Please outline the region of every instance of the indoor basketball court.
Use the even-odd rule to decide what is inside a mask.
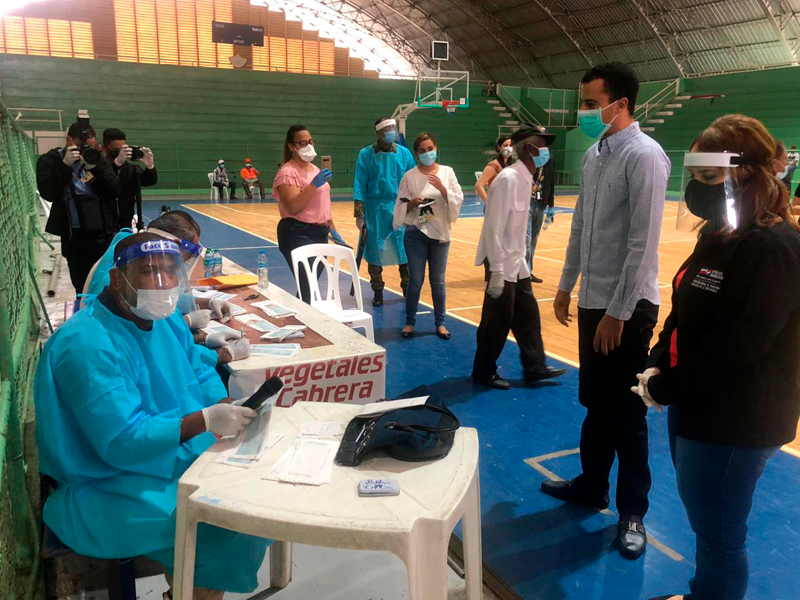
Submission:
[[[800,425],[783,420],[798,436],[783,443],[708,443],[693,462],[730,451],[721,500],[688,506],[687,461],[679,460],[681,406],[648,409],[644,436],[652,482],[646,519],[617,509],[620,453],[631,438],[613,438],[609,501],[577,495],[564,503],[541,488],[570,482],[586,468],[586,409],[578,399],[591,375],[579,356],[578,283],[571,295],[572,324],[558,323],[555,306],[583,181],[603,182],[591,211],[601,211],[617,186],[603,174],[620,156],[613,136],[639,135],[626,152],[657,144],[659,159],[617,171],[627,189],[642,178],[661,186],[652,206],[663,205],[655,282],[660,302],[651,348],[672,311],[682,314],[686,289],[725,293],[731,271],[754,255],[721,266],[709,261],[685,289],[683,279],[701,250],[742,240],[741,219],[760,231],[790,228],[775,261],[791,272],[799,193],[800,1],[792,0],[539,1],[369,0],[16,0],[0,6],[0,480],[0,596],[9,600],[308,600],[683,600],[762,600],[799,600]],[[505,191],[512,172],[534,177],[522,200],[544,212],[531,271],[547,365],[564,373],[533,383],[520,362],[520,346],[510,332],[494,373],[510,390],[472,376],[481,323],[492,322],[492,279],[476,260],[496,224],[475,186],[492,163]],[[795,312],[772,322],[794,300],[793,285],[750,274],[755,284],[734,299],[782,298],[738,319],[771,324],[716,351],[742,367],[714,374],[722,388],[752,368],[759,393],[748,432],[757,437],[778,406],[800,404],[800,388],[751,357],[752,348],[785,348],[772,362],[793,356]],[[423,232],[442,204],[459,207],[446,228],[446,337],[436,320],[429,256],[412,336],[398,258],[383,263],[384,294],[377,303],[374,262],[403,230],[395,256],[410,254],[408,228]],[[425,446],[365,453],[380,421],[357,428],[363,404],[377,416],[393,401],[419,395],[459,424],[449,439],[435,427],[390,423],[385,430],[426,431]],[[718,149],[702,132],[725,115],[737,115],[738,143]],[[707,420],[723,439],[744,410],[735,402]],[[401,178],[418,170],[430,185],[404,199],[398,190]],[[632,557],[619,548],[625,531],[641,535],[646,549]],[[627,236],[635,217],[627,196],[615,216]],[[442,166],[453,172],[463,195],[437,187]],[[608,412],[608,437],[629,434],[621,414]],[[678,328],[669,339],[670,370],[680,365]],[[499,254],[516,252],[510,226],[499,237]],[[633,372],[633,399],[655,402]],[[698,182],[714,211],[690,203]],[[502,292],[527,280],[524,272],[500,282]],[[488,202],[511,202],[490,184]],[[541,200],[548,185],[555,191],[552,210]],[[738,468],[737,454],[764,460]],[[298,249],[320,245],[308,260]],[[615,263],[608,246],[600,262]],[[639,250],[631,233],[626,252]]]

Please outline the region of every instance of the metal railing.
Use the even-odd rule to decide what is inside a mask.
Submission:
[[[645,121],[653,112],[657,110],[670,99],[679,94],[680,90],[680,78],[669,82],[649,99],[637,107],[634,113],[634,119],[638,121]]]
[[[496,88],[497,94],[497,98],[507,106],[519,121],[541,125],[539,121],[529,110],[524,107],[520,101],[500,84],[497,84]],[[503,135],[509,135],[516,130],[517,126],[501,125],[498,128],[498,136]]]
[[[17,125],[21,127],[29,123],[58,125],[58,131],[64,131],[63,122],[63,111],[60,109],[48,109],[20,107],[9,107],[8,110]],[[34,113],[30,118],[26,115],[30,113]],[[53,114],[53,118],[48,119],[47,116]]]

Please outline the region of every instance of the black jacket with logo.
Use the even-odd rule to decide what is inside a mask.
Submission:
[[[760,447],[778,446],[794,440],[800,415],[800,234],[787,223],[770,227],[751,227],[734,238],[715,239],[704,236],[679,271],[684,273],[677,291],[673,280],[672,310],[652,352],[650,364],[661,368],[661,374],[651,378],[648,387],[653,399],[661,404],[677,406],[677,435],[693,440],[727,446]],[[671,368],[671,340],[676,330],[677,364]]]
[[[127,161],[122,167],[118,167],[112,162],[112,166],[118,177],[120,184],[120,189],[118,198],[117,223],[120,228],[125,227],[130,227],[134,215],[136,210],[136,196],[135,177],[137,171],[140,178],[140,183],[142,187],[147,187],[156,185],[158,181],[157,171],[155,167],[151,169],[143,169],[134,163]]]
[[[73,224],[71,224],[69,211],[65,199],[66,189],[72,182],[73,171],[63,163],[62,149],[54,149],[39,157],[36,168],[37,187],[42,197],[52,203],[51,212],[46,224],[45,231],[57,236],[70,238]],[[116,231],[117,209],[117,198],[119,190],[119,182],[110,164],[104,157],[90,172],[93,178],[91,189],[100,201],[103,221],[107,234]]]

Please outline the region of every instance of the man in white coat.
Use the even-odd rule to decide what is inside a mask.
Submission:
[[[526,258],[526,238],[534,172],[549,161],[549,148],[556,136],[540,126],[524,124],[510,138],[519,161],[500,172],[490,187],[475,265],[485,265],[487,284],[480,325],[477,332],[477,345],[472,374],[473,381],[488,387],[505,390],[510,389],[510,383],[497,374],[497,361],[501,354],[508,335],[512,330],[519,347],[525,382],[534,383],[562,375],[566,369],[556,369],[546,365],[538,305],[532,291],[530,270]]]

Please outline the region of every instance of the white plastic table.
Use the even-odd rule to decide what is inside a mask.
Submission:
[[[263,479],[271,467],[294,442],[303,423],[313,420],[338,420],[345,425],[361,410],[358,406],[300,403],[291,408],[275,409],[269,430],[284,434],[284,438],[248,470],[214,462],[219,452],[228,446],[220,441],[201,456],[179,481],[175,550],[174,597],[178,600],[192,600],[197,524],[203,522],[239,532],[276,540],[271,549],[271,586],[283,588],[291,581],[291,542],[338,548],[390,551],[400,557],[407,566],[411,600],[447,600],[448,541],[456,524],[462,519],[467,596],[469,600],[482,599],[482,563],[478,459],[479,451],[477,430],[461,427],[456,433],[453,447],[447,457],[436,461],[417,463],[404,462],[385,457],[374,458],[357,467],[334,466],[331,483],[320,486],[293,485]],[[400,481],[400,496],[362,498],[357,495],[358,481],[367,478],[392,478]]]

